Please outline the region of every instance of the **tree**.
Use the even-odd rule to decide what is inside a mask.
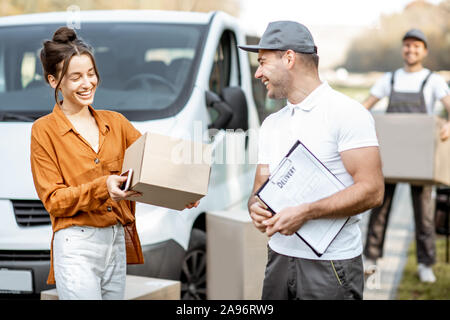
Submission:
[[[424,0],[418,0],[407,5],[402,13],[389,15],[385,15],[380,17],[379,27],[371,29],[363,33],[352,42],[349,49],[346,60],[343,66],[350,71],[358,72],[379,71],[390,71],[395,69],[402,65],[401,50],[401,40],[405,32],[412,28],[419,28],[426,34],[428,42],[428,56],[423,65],[433,70],[450,70],[450,0],[445,0],[437,5],[429,3]]]

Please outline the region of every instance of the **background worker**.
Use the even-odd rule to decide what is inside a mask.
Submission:
[[[417,29],[410,29],[402,39],[402,54],[404,66],[396,71],[387,73],[371,88],[370,95],[362,104],[369,110],[383,97],[389,96],[389,102],[386,112],[407,113],[420,113],[433,114],[435,102],[439,99],[449,112],[450,118],[450,98],[448,85],[442,77],[423,67],[423,61],[427,55],[427,40],[423,32]],[[434,207],[432,200],[432,186],[411,185],[411,189],[415,222],[415,233],[417,248],[418,273],[421,282],[434,282],[436,279],[431,267],[436,261],[435,244]],[[369,222],[366,242],[364,250],[366,273],[370,273],[370,266],[375,265],[378,258],[382,257],[384,240],[396,184],[386,183],[384,199],[382,206],[372,210]],[[449,121],[441,128],[440,136],[443,141],[450,137],[450,122]]]

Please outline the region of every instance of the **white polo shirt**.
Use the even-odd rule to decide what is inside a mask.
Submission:
[[[378,146],[374,121],[370,113],[361,104],[334,90],[327,83],[323,83],[298,105],[293,105],[288,102],[287,106],[266,118],[261,126],[260,131],[258,149],[258,164],[268,164],[271,173],[297,140],[302,141],[305,145],[323,164],[347,186],[353,185],[353,180],[350,174],[346,171],[340,156],[340,152],[355,148],[374,146]],[[361,233],[357,222],[360,221],[360,215],[351,217],[323,255],[319,258],[314,253],[297,235],[285,236],[277,233],[272,236],[269,242],[271,249],[281,254],[291,256],[310,259],[330,260],[349,259],[362,254],[362,246]]]
[[[423,91],[426,108],[428,114],[433,114],[434,110],[435,102],[450,94],[449,88],[443,77],[433,72],[428,79]],[[394,90],[398,92],[419,92],[423,82],[428,75],[430,70],[426,68],[416,72],[407,72],[402,68],[397,70],[396,69],[394,81]],[[390,95],[391,91],[391,86],[392,72],[387,72],[373,86],[370,91],[372,95],[380,99]]]

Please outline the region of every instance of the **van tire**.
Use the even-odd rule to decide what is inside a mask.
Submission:
[[[192,230],[188,249],[182,262],[181,275],[180,279],[181,281],[181,299],[186,300],[206,300],[206,233],[199,229],[192,229]]]

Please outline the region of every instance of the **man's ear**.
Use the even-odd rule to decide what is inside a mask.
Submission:
[[[48,81],[50,85],[53,89],[55,89],[58,83],[57,79],[52,75],[48,75]]]
[[[290,49],[286,51],[284,56],[286,60],[288,69],[292,69],[293,68],[296,61],[296,54],[292,49],[291,51]]]

